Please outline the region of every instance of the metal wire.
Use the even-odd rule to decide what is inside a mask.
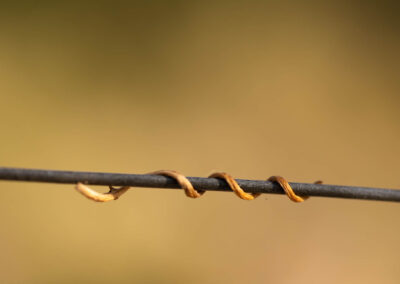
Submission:
[[[180,188],[177,182],[172,178],[159,175],[127,174],[92,172],[66,171],[14,168],[0,167],[0,180],[19,181],[73,184],[80,182],[91,185],[104,185],[161,188]],[[377,188],[348,186],[304,183],[296,183],[290,182],[289,184],[297,194],[304,196],[311,196],[344,198],[370,200],[400,202],[400,190]],[[283,190],[277,183],[264,180],[253,180],[235,179],[238,185],[247,192],[254,193],[284,194]],[[215,178],[187,177],[196,190],[209,191],[231,191],[227,183],[221,179]]]

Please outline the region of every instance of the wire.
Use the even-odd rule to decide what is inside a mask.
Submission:
[[[5,180],[72,184],[84,183],[90,185],[107,185],[137,187],[166,188],[181,188],[175,179],[168,176],[149,174],[126,174],[110,173],[67,171],[46,170],[0,167],[0,180]],[[290,182],[289,184],[293,190],[299,196],[311,196],[328,197],[386,201],[400,202],[400,190],[377,188],[349,186],[302,183],[296,183]],[[285,193],[281,186],[276,182],[261,180],[251,180],[235,179],[236,183],[247,193],[260,194],[260,193],[281,194]],[[232,191],[227,182],[220,178],[186,177],[198,192],[209,191]]]

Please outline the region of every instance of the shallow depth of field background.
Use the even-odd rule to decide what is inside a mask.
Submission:
[[[278,173],[291,181],[310,182],[320,179],[329,184],[337,184],[400,188],[399,170],[400,140],[399,26],[398,15],[390,3],[366,1],[319,3],[248,1],[128,1],[59,1],[13,2],[0,4],[0,108],[1,130],[0,166],[74,170],[144,173],[159,169],[174,169],[190,176],[206,176],[216,170],[226,171],[238,178],[263,179]],[[198,200],[187,199],[181,190],[133,188],[118,201],[102,204],[91,202],[75,192],[72,185],[21,183],[0,181],[0,283],[400,283],[399,203],[314,198],[298,205],[279,195],[265,195],[253,201],[242,201],[232,193],[208,192]]]

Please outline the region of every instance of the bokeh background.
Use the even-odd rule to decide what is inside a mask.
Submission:
[[[400,140],[399,24],[396,2],[352,1],[342,2],[254,1],[2,1],[0,5],[0,103],[1,135],[0,160],[1,166],[72,170],[144,173],[159,169],[174,169],[190,176],[206,176],[216,170],[226,171],[238,178],[263,179],[278,173],[291,181],[310,182],[321,179],[330,184],[400,188],[399,171]],[[244,201],[229,193],[209,192],[197,200],[188,199],[180,190],[133,188],[117,202],[98,204],[83,198],[69,185],[2,182],[0,204],[0,283],[400,283],[399,205],[394,203],[317,198],[296,205],[283,196],[265,195],[254,201]]]

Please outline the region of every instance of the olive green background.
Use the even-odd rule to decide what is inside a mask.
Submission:
[[[352,1],[348,2],[252,1],[21,1],[0,3],[0,74],[1,166],[132,173],[143,173],[160,169],[174,169],[190,176],[206,176],[216,170],[225,171],[238,178],[263,179],[276,174],[286,177],[289,181],[310,182],[320,179],[329,184],[400,188],[399,171],[400,139],[399,24],[395,2]],[[100,204],[85,199],[69,185],[5,182],[0,183],[0,283],[400,283],[399,203],[313,198],[302,204],[291,203],[285,196],[265,195],[253,201],[242,201],[232,193],[208,192],[200,199],[190,200],[179,190],[133,188],[118,201]]]

